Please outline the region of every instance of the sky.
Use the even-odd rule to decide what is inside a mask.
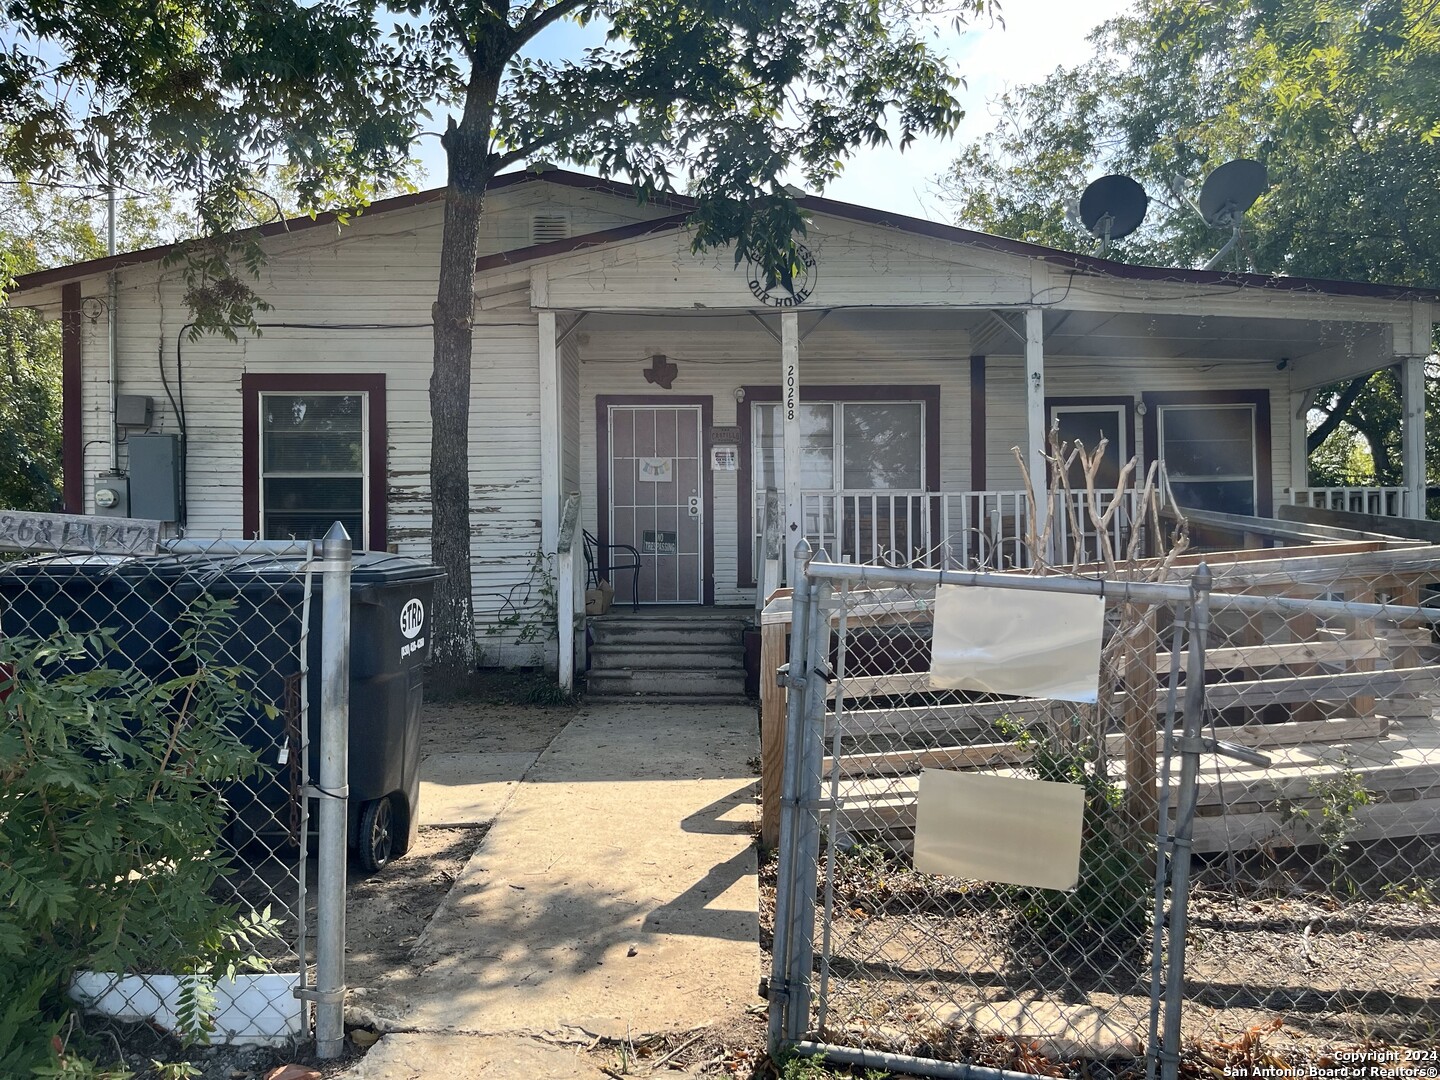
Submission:
[[[1001,0],[1001,19],[992,25],[985,21],[960,35],[948,27],[938,42],[968,84],[959,96],[967,114],[955,139],[921,138],[903,153],[892,149],[868,151],[848,164],[844,174],[823,192],[827,197],[916,216],[943,219],[945,215],[933,192],[933,182],[955,155],[958,143],[979,137],[995,124],[989,103],[1008,87],[1038,80],[1058,66],[1079,62],[1091,53],[1086,37],[1093,27],[1128,8],[1130,0]],[[564,24],[554,27],[535,42],[535,55],[550,57],[575,54],[578,49],[600,42],[598,32]],[[423,138],[417,148],[428,175],[426,185],[442,183],[445,175],[443,154],[436,138]]]

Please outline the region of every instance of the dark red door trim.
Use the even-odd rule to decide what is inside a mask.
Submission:
[[[843,403],[852,402],[920,401],[925,404],[925,456],[926,490],[940,492],[940,386],[935,384],[917,385],[806,385],[801,383],[800,400]],[[744,398],[737,410],[740,433],[739,473],[737,479],[737,587],[755,586],[752,546],[753,493],[751,484],[752,468],[752,429],[750,403],[755,402],[777,402],[782,399],[779,385],[743,386]]]
[[[701,448],[700,470],[704,478],[702,544],[705,566],[702,581],[702,604],[713,607],[715,601],[714,534],[714,483],[709,471],[713,409],[713,398],[708,396],[596,395],[596,455],[597,485],[596,534],[603,553],[611,541],[609,519],[610,504],[608,419],[610,406],[670,407],[677,406],[700,406]]]
[[[258,537],[260,525],[260,441],[259,396],[263,393],[347,392],[368,394],[368,492],[370,508],[369,536],[354,539],[357,549],[385,551],[387,543],[387,465],[386,382],[384,374],[274,374],[248,373],[242,375],[242,452],[243,530],[247,537]]]
[[[83,381],[81,286],[78,281],[62,285],[61,315],[62,393],[61,424],[62,439],[63,508],[66,513],[76,514],[83,513],[84,477],[84,452],[82,387]]]
[[[987,454],[986,449],[987,427],[986,372],[986,357],[981,354],[970,357],[970,456],[971,489],[977,491],[985,491],[987,486]]]

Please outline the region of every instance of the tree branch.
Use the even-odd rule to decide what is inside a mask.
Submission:
[[[560,126],[544,137],[536,139],[522,146],[497,155],[491,154],[491,163],[493,171],[497,173],[505,168],[522,160],[535,152],[578,132],[578,126]]]
[[[574,13],[592,1],[590,0],[559,0],[547,7],[532,7],[525,15],[516,28],[516,49],[527,42],[548,26]]]
[[[1321,425],[1307,436],[1307,454],[1314,453],[1348,416],[1351,407],[1370,380],[1370,373],[1352,379],[1341,394],[1334,407],[1330,409]]]

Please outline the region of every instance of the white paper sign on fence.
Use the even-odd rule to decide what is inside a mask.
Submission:
[[[919,781],[914,857],[916,870],[975,880],[1069,891],[1078,881],[1085,790],[1080,785],[927,769],[923,769]]]
[[[1104,615],[1104,597],[960,586],[941,586],[937,591],[932,642],[931,687],[949,688],[1089,703],[1097,702]]]

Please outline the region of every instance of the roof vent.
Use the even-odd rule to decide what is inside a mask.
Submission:
[[[542,244],[570,238],[570,221],[568,212],[540,212],[531,216],[531,243]]]

